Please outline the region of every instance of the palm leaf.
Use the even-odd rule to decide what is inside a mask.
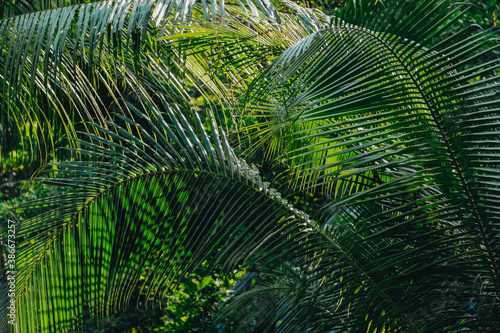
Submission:
[[[498,202],[498,184],[495,180],[498,168],[498,99],[496,95],[498,60],[486,60],[498,46],[491,42],[496,30],[471,33],[467,27],[443,42],[438,38],[459,17],[447,13],[444,5],[426,1],[401,3],[382,9],[367,1],[348,8],[345,15],[336,19],[331,30],[319,32],[283,54],[255,84],[243,115],[265,119],[248,128],[253,148],[265,144],[270,151],[279,147],[273,158],[290,164],[290,186],[305,189],[318,189],[332,193],[336,198],[325,209],[324,221],[330,221],[337,230],[331,238],[350,254],[368,274],[369,279],[346,290],[347,303],[337,309],[331,305],[332,294],[344,295],[343,284],[333,279],[328,282],[332,260],[328,257],[321,262],[318,275],[311,273],[310,280],[325,279],[311,295],[321,309],[306,311],[307,306],[295,298],[300,305],[286,318],[310,325],[313,331],[380,330],[431,332],[456,329],[493,330],[499,325],[493,315],[500,285],[499,276],[498,214],[494,202]],[[352,295],[364,290],[368,293],[359,298]],[[375,299],[385,293],[388,300]],[[333,322],[327,313],[335,313]],[[476,307],[466,304],[482,303]]]
[[[119,103],[128,80],[138,80],[133,75],[148,76],[149,81],[161,77],[164,83],[162,92],[177,103],[185,103],[189,98],[186,90],[200,87],[221,96],[226,101],[234,100],[234,92],[229,92],[224,81],[230,72],[237,73],[230,86],[239,86],[254,76],[268,61],[263,50],[271,48],[278,54],[289,45],[305,35],[310,27],[303,24],[307,11],[293,18],[292,14],[283,14],[286,23],[278,25],[279,17],[273,5],[267,2],[263,3],[265,14],[256,9],[249,12],[243,4],[226,8],[224,2],[212,1],[214,12],[208,16],[206,1],[200,5],[193,1],[138,1],[119,1],[77,4],[45,11],[31,13],[0,20],[0,41],[2,52],[0,60],[2,109],[6,111],[0,115],[2,138],[12,136],[12,140],[2,142],[2,152],[18,149],[18,142],[26,146],[22,137],[28,137],[30,147],[39,147],[39,161],[44,159],[60,137],[60,132],[70,136],[89,119],[102,124],[102,119],[109,119],[110,109],[132,116],[126,107]],[[156,39],[166,35],[190,34],[207,25],[216,31],[216,40],[208,38],[187,47]],[[228,65],[224,80],[213,74],[214,67],[201,60],[201,52],[208,52],[220,69]],[[246,31],[242,40],[231,32],[242,28]],[[245,25],[240,16],[253,21],[253,26]],[[242,60],[250,57],[245,70],[241,70]],[[287,31],[287,41],[279,41]],[[262,38],[264,32],[272,38]],[[224,13],[221,21],[218,10]],[[235,56],[226,58],[230,52]]]
[[[72,195],[43,199],[25,204],[26,208],[46,207],[44,213],[20,224],[17,239],[25,239],[18,247],[16,283],[17,326],[20,331],[76,330],[85,322],[98,326],[102,318],[137,304],[159,301],[189,272],[208,259],[214,268],[232,269],[238,264],[247,265],[258,261],[262,266],[274,265],[285,256],[293,256],[294,250],[287,253],[279,252],[282,242],[301,242],[308,235],[302,231],[306,221],[262,183],[257,172],[236,158],[224,137],[214,125],[208,134],[195,113],[190,121],[175,107],[164,104],[165,116],[151,108],[152,118],[134,108],[142,125],[122,116],[123,126],[109,123],[107,128],[94,124],[95,133],[83,133],[79,141],[82,160],[58,164],[58,177],[48,180],[50,184],[74,188]],[[140,279],[144,279],[145,290],[136,290]]]

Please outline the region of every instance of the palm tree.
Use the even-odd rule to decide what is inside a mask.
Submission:
[[[18,332],[78,331],[100,326],[106,317],[138,305],[149,307],[161,302],[192,271],[206,261],[211,271],[228,272],[241,265],[259,271],[261,276],[252,288],[232,298],[216,316],[226,332],[238,332],[244,324],[259,321],[261,330],[287,332],[427,332],[456,331],[495,332],[498,328],[500,280],[499,142],[498,69],[500,62],[490,56],[497,47],[494,30],[463,28],[448,36],[466,9],[431,0],[351,1],[332,17],[285,1],[244,3],[145,0],[138,2],[95,2],[55,8],[60,3],[44,3],[35,9],[52,8],[3,19],[0,23],[2,83],[2,135],[28,134],[41,159],[53,159],[36,175],[48,185],[64,187],[71,193],[27,202],[18,208],[40,213],[15,225],[15,267],[3,266],[1,277],[11,278],[15,269],[15,296],[3,287],[2,310],[14,299]],[[281,196],[285,193],[319,192],[328,196],[325,206],[311,218]],[[253,162],[257,153],[282,170],[286,184],[278,191],[265,182]],[[9,8],[8,15],[25,12],[21,7]],[[3,315],[2,329],[14,329]],[[194,104],[192,96],[204,100]]]

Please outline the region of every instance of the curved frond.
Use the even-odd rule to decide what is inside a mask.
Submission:
[[[300,14],[282,14],[283,21],[271,2],[264,1],[259,9],[247,10],[247,5],[226,5],[222,2],[171,1],[110,1],[86,3],[26,14],[0,20],[0,41],[2,56],[0,60],[2,111],[0,118],[2,138],[13,137],[9,142],[2,140],[2,152],[18,149],[19,143],[40,148],[40,160],[44,159],[63,133],[70,136],[88,120],[102,123],[112,110],[131,116],[130,112],[118,101],[132,90],[128,85],[129,80],[151,81],[161,77],[161,92],[177,103],[189,103],[189,97],[186,91],[204,89],[228,102],[234,100],[234,92],[226,86],[244,88],[244,81],[252,78],[267,65],[274,56],[266,54],[269,48],[278,54],[311,31],[327,24],[325,19],[306,26],[305,16],[309,11],[300,10]],[[187,43],[180,43],[199,33],[204,37]],[[166,36],[173,36],[164,42],[159,39]],[[235,73],[234,78],[228,79],[230,73]]]
[[[207,132],[195,112],[190,121],[175,107],[164,104],[165,116],[151,108],[151,117],[133,108],[141,119],[138,123],[122,116],[123,125],[108,123],[108,129],[93,123],[94,133],[82,133],[78,153],[83,157],[78,161],[57,164],[57,177],[47,180],[49,184],[74,188],[71,194],[27,203],[26,208],[46,207],[43,213],[32,219],[20,223],[17,239],[25,239],[18,247],[16,285],[17,327],[21,331],[77,330],[83,322],[90,321],[98,327],[101,319],[140,302],[146,304],[160,300],[189,272],[208,259],[213,268],[233,269],[237,264],[246,265],[257,262],[261,265],[275,265],[286,257],[295,257],[294,250],[285,253],[280,250],[283,242],[302,242],[306,240],[305,215],[299,215],[262,182],[257,172],[235,156],[222,133],[214,126]]]
[[[310,311],[311,323],[319,332],[329,329],[392,330],[433,332],[458,328],[492,330],[499,325],[494,317],[500,284],[499,216],[496,207],[499,185],[497,181],[499,139],[498,59],[487,58],[499,46],[495,40],[496,30],[470,32],[468,27],[442,43],[433,41],[455,20],[454,14],[447,15],[446,8],[431,1],[408,2],[406,7],[391,6],[379,12],[367,0],[333,25],[331,30],[319,32],[285,52],[255,84],[248,101],[244,115],[264,119],[247,128],[254,148],[264,145],[272,158],[290,165],[289,181],[292,187],[300,189],[318,189],[331,193],[335,199],[325,208],[323,222],[335,230],[333,239],[345,249],[351,247],[360,266],[372,274],[373,287],[386,293],[403,315],[391,323],[387,305],[375,307],[380,301],[366,294],[357,311],[354,300],[347,308],[340,306],[333,316],[340,322],[328,324],[326,314],[333,311],[329,302],[333,290],[343,294],[336,279],[328,282],[328,275],[318,274],[324,280],[311,296],[323,293],[324,302],[314,296],[318,306],[328,305],[322,310]],[[290,318],[304,318],[299,313],[305,305],[301,304]],[[365,285],[356,287],[369,293],[375,290]],[[319,267],[330,267],[331,261],[325,259]],[[482,306],[471,306],[481,297]],[[349,289],[345,294],[352,298],[353,290]],[[403,329],[398,326],[404,322],[410,326]],[[359,321],[352,315],[359,310]]]

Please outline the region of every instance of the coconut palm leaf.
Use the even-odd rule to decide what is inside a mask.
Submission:
[[[254,148],[268,141],[270,155],[277,149],[277,154],[294,152],[292,157],[281,156],[292,162],[292,182],[297,186],[307,186],[315,184],[322,179],[320,186],[333,186],[326,180],[329,173],[327,166],[334,166],[341,154],[345,154],[347,160],[354,148],[351,143],[361,143],[360,134],[342,144],[337,144],[337,138],[347,133],[364,133],[369,130],[357,125],[370,121],[377,121],[402,116],[399,107],[413,108],[417,111],[422,108],[422,103],[416,103],[415,93],[422,95],[426,90],[418,84],[430,84],[429,80],[445,84],[444,77],[448,74],[455,74],[453,78],[460,77],[455,71],[475,63],[488,52],[483,49],[490,44],[492,32],[485,32],[479,36],[467,37],[467,28],[453,37],[461,42],[440,52],[441,43],[431,49],[424,47],[453,22],[440,6],[430,7],[430,3],[420,1],[418,5],[408,3],[402,15],[397,5],[381,13],[377,6],[367,4],[368,8],[352,6],[346,8],[357,8],[346,12],[345,17],[365,26],[351,26],[336,18],[337,25],[326,36],[322,33],[312,34],[283,55],[260,81],[256,82],[254,91],[248,103],[247,111],[258,113],[262,116],[269,115],[268,122],[248,128]],[[476,74],[488,79],[474,84],[494,89],[489,83],[495,79],[488,76],[496,70],[496,60],[476,69],[469,68],[456,83],[463,85]],[[338,130],[332,122],[338,119],[329,116],[343,110],[341,116],[347,119],[356,113],[360,103],[369,118],[352,117],[352,121],[342,123]],[[461,101],[446,97],[447,107],[451,108]],[[425,25],[416,19],[422,15],[420,10],[427,10]],[[371,25],[376,28],[380,25],[386,30],[376,31],[362,31]],[[378,117],[371,113],[382,109],[391,112]],[[451,87],[452,82],[447,82],[443,90]],[[404,30],[404,36],[393,35]],[[385,123],[387,130],[396,130]],[[372,17],[371,21],[364,22],[368,17]],[[359,170],[360,175],[368,170]],[[365,149],[365,145],[356,148]],[[373,135],[372,130],[366,134]],[[335,188],[329,187],[331,193]]]
[[[335,223],[324,229],[293,208],[261,180],[257,171],[235,156],[221,131],[214,122],[207,130],[195,113],[188,117],[176,107],[164,103],[161,114],[153,104],[147,114],[131,106],[139,121],[120,116],[122,124],[109,123],[107,128],[92,123],[95,133],[81,133],[79,154],[83,157],[78,161],[57,164],[57,177],[46,180],[49,184],[73,188],[74,192],[69,195],[43,199],[25,204],[26,210],[44,208],[40,215],[20,224],[17,237],[25,240],[19,245],[18,270],[16,277],[17,327],[22,331],[78,330],[83,323],[99,328],[100,319],[140,303],[144,306],[161,300],[185,275],[207,259],[213,268],[229,270],[240,264],[253,264],[272,277],[264,281],[266,285],[243,295],[244,302],[236,302],[224,314],[241,322],[257,317],[269,331],[280,321],[282,331],[373,328],[423,331],[420,321],[429,319],[411,312],[451,288],[441,282],[446,275],[450,281],[464,283],[466,277],[480,269],[473,260],[474,250],[457,256],[456,251],[470,249],[472,242],[461,242],[451,247],[445,245],[455,240],[455,233],[438,238],[435,229],[419,233],[403,216],[388,212],[376,204],[355,205],[337,209]],[[421,262],[422,253],[414,249],[401,253],[400,248],[408,245],[407,239],[423,243],[430,240],[443,246],[441,250],[422,245],[418,250],[437,259],[422,268],[412,264]],[[461,300],[472,295],[472,290],[456,300],[440,300],[447,315],[438,317],[437,324],[449,321],[451,315],[461,316]],[[392,237],[382,240],[372,235],[387,233],[384,228],[389,222],[394,224]],[[359,226],[368,216],[380,223],[358,232]],[[249,304],[255,304],[254,312],[247,313]],[[436,275],[426,276],[432,268]],[[449,226],[441,231],[450,232]]]
[[[498,87],[498,60],[482,60],[498,47],[493,39],[497,30],[471,32],[468,27],[444,42],[438,38],[459,16],[458,9],[449,13],[445,5],[427,1],[394,2],[384,8],[363,0],[358,6],[347,6],[345,14],[334,21],[331,30],[319,32],[285,52],[255,84],[243,115],[265,119],[248,129],[253,148],[264,145],[277,161],[284,161],[290,165],[289,184],[296,188],[331,192],[335,199],[325,208],[323,223],[333,225],[331,238],[356,259],[369,276],[363,284],[344,290],[338,280],[330,279],[329,267],[335,267],[327,256],[318,266],[319,272],[304,273],[308,288],[315,284],[322,287],[302,290],[312,298],[301,297],[315,304],[310,312],[296,295],[293,301],[298,304],[286,318],[290,322],[299,318],[299,324],[318,332],[380,330],[429,332],[465,330],[492,331],[499,325],[496,318],[500,270],[498,196]],[[373,299],[371,284],[388,298],[388,303]],[[338,305],[332,306],[333,294],[347,296]],[[392,322],[390,316],[397,313],[400,318]],[[360,299],[353,295],[366,291]]]
[[[12,140],[2,142],[2,151],[16,150],[23,137],[28,137],[30,149],[25,150],[42,152],[39,159],[43,160],[63,133],[70,136],[91,118],[103,125],[102,119],[109,119],[110,110],[131,116],[129,110],[118,102],[126,92],[123,87],[132,75],[148,76],[148,80],[162,79],[164,83],[162,92],[178,104],[189,100],[187,90],[203,88],[228,101],[234,100],[234,93],[226,87],[245,87],[244,83],[269,64],[269,60],[308,33],[312,27],[316,29],[317,23],[304,25],[310,12],[301,10],[298,14],[282,14],[285,21],[280,21],[275,8],[269,3],[261,4],[265,14],[255,8],[250,11],[242,4],[225,6],[224,2],[212,1],[210,15],[207,11],[209,4],[184,1],[119,1],[76,4],[47,11],[35,12],[0,20],[0,42],[2,53],[0,60],[2,109],[0,116],[2,138],[12,136]],[[202,38],[200,43],[187,44],[179,42],[208,27],[214,31],[213,38]],[[173,39],[158,41],[159,37],[173,35]],[[228,85],[228,73],[236,73]],[[204,55],[212,60],[205,61]]]
[[[498,328],[498,292],[491,278],[491,273],[487,265],[482,266],[484,255],[475,242],[473,232],[451,223],[436,228],[422,216],[409,218],[397,212],[384,211],[377,203],[365,205],[354,205],[338,210],[333,226],[315,230],[321,245],[316,247],[319,256],[297,264],[286,264],[271,272],[250,292],[235,297],[220,316],[232,314],[251,324],[253,318],[262,318],[258,311],[264,310],[272,325],[267,326],[268,331],[289,332],[341,332],[378,331],[411,332],[455,332],[461,330],[493,332]]]
[[[60,330],[67,331],[78,330],[84,322],[98,327],[101,319],[140,302],[144,305],[160,300],[189,272],[208,259],[214,268],[233,269],[237,264],[246,265],[254,262],[274,266],[285,257],[296,258],[293,247],[286,253],[281,251],[283,242],[292,244],[299,249],[307,241],[306,216],[294,210],[263,182],[257,172],[234,155],[224,136],[214,124],[207,132],[195,112],[189,121],[177,107],[164,104],[165,115],[152,108],[149,115],[132,108],[142,120],[138,123],[124,116],[122,125],[109,123],[107,128],[94,124],[95,133],[82,133],[79,152],[81,161],[58,163],[58,177],[47,180],[50,184],[74,188],[72,195],[47,198],[25,204],[26,209],[45,207],[41,215],[19,224],[17,239],[25,240],[18,246],[16,284],[17,328],[23,332]],[[137,290],[140,279],[144,281],[142,290]]]

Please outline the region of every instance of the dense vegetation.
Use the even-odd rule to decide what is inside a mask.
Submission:
[[[500,118],[497,4],[491,1],[466,2],[425,0],[269,1],[122,0],[91,2],[32,0],[0,2],[0,122],[1,144],[0,219],[2,255],[0,259],[0,331],[23,332],[218,332],[497,332],[500,325]],[[7,316],[10,304],[15,304],[15,316]]]

